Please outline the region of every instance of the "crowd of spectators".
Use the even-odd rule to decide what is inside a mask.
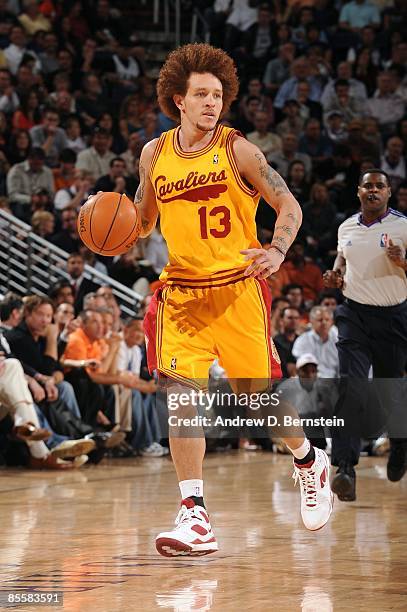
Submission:
[[[75,296],[73,287],[67,282],[61,282],[51,288],[50,297],[32,295],[22,299],[14,294],[5,295],[0,305],[1,328],[0,383],[0,458],[9,465],[27,465],[34,468],[53,469],[79,468],[87,462],[98,463],[107,454],[119,458],[136,456],[161,457],[168,454],[168,446],[159,444],[163,437],[156,405],[157,381],[147,372],[142,318],[121,319],[119,307],[109,285],[85,294],[80,317],[75,317]]]
[[[34,405],[51,399],[29,382],[38,372],[41,389],[52,388],[53,401],[60,400],[90,435],[100,434],[99,428],[118,425],[126,437],[121,440],[121,453],[132,452],[137,426],[150,432],[141,444],[158,452],[159,428],[151,408],[155,382],[143,379],[140,322],[123,321],[109,287],[99,288],[83,277],[85,262],[140,293],[148,301],[169,254],[158,226],[152,235],[118,258],[97,258],[79,240],[76,223],[79,208],[89,195],[99,190],[120,192],[133,197],[138,185],[138,161],[143,145],[174,125],[159,109],[155,89],[156,73],[149,68],[149,48],[137,39],[137,6],[115,5],[107,0],[87,0],[81,3],[56,0],[0,0],[0,207],[32,225],[33,232],[69,253],[67,268],[69,281],[49,289],[50,300],[38,304],[32,296],[27,298],[22,322],[16,316],[22,305],[10,311],[10,297],[3,302],[1,318],[9,348],[2,365],[15,359],[34,399],[30,420],[43,435],[57,425],[65,436],[62,422],[43,422],[51,412]],[[323,291],[322,273],[334,262],[338,224],[358,210],[357,181],[360,171],[371,166],[382,168],[390,177],[392,188],[391,206],[407,215],[406,147],[407,143],[407,44],[403,38],[407,23],[407,8],[403,0],[273,0],[200,0],[194,4],[204,18],[201,35],[228,51],[237,63],[241,86],[238,99],[222,122],[237,128],[262,150],[269,162],[284,178],[303,208],[303,225],[279,272],[269,279],[274,299],[272,315],[273,335],[282,359],[283,376],[293,376],[300,370],[318,368],[319,376],[336,376],[335,331],[331,314],[341,294]],[[261,200],[257,215],[259,241],[268,248],[275,224],[275,212]],[[39,345],[46,363],[26,363],[28,353],[20,348],[29,340]],[[29,330],[30,308],[48,311],[41,333]],[[86,404],[85,395],[94,398]]]

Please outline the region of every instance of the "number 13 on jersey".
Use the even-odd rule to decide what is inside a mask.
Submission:
[[[198,209],[198,213],[200,218],[200,228],[201,238],[208,239],[209,235],[218,238],[224,238],[231,232],[231,224],[230,211],[227,207],[222,205],[223,206],[217,206],[211,209],[206,206],[203,206]],[[211,224],[212,218],[216,218],[216,225],[219,227],[209,227]]]

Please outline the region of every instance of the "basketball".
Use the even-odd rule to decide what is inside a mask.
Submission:
[[[126,195],[112,192],[103,192],[90,199],[81,207],[78,217],[78,232],[83,243],[93,252],[107,256],[111,256],[123,254],[133,246],[139,236],[141,229],[140,215],[136,206]]]

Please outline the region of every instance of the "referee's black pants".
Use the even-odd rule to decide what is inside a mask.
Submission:
[[[332,429],[332,465],[338,465],[342,460],[357,465],[360,453],[361,437],[372,437],[375,429],[379,433],[387,428],[389,432],[391,445],[405,444],[407,436],[407,378],[403,379],[407,362],[407,300],[399,305],[387,307],[369,306],[347,299],[336,310],[335,319],[338,329],[338,348],[340,371],[339,398],[334,411],[335,416],[345,420],[345,428],[336,427]],[[373,383],[367,379],[371,365],[373,369]]]

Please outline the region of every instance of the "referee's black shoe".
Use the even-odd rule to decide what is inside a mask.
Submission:
[[[407,470],[407,446],[405,443],[401,444],[397,444],[391,443],[389,459],[387,465],[387,476],[389,481],[395,482],[399,481],[403,477]]]
[[[331,486],[332,491],[337,495],[339,500],[344,501],[356,501],[356,474],[353,466],[351,463],[343,461],[339,463],[339,466],[336,474],[332,481]]]

